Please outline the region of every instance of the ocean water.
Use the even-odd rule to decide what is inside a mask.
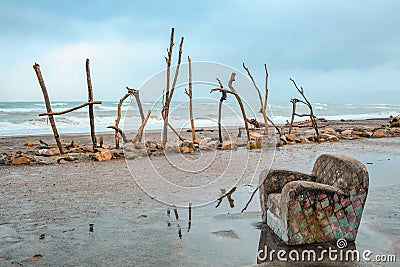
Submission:
[[[39,117],[38,114],[47,112],[44,102],[0,102],[0,136],[47,134],[52,133],[47,116]],[[314,113],[319,117],[323,117],[327,119],[354,119],[387,118],[391,115],[400,115],[400,104],[361,104],[339,103],[313,103]],[[55,116],[56,124],[60,133],[72,133],[89,132],[88,107],[60,116]],[[196,127],[213,127],[217,126],[218,106],[218,99],[194,99],[194,114]],[[97,132],[112,131],[106,127],[115,123],[118,101],[106,101],[99,105],[95,105],[95,126]],[[123,105],[120,126],[123,130],[136,130],[140,125],[141,121],[136,102],[127,100]],[[188,102],[172,102],[170,109],[170,122],[176,128],[190,128]],[[224,102],[222,109],[222,126],[228,126],[242,125],[242,117],[237,103],[228,100]],[[291,111],[291,102],[285,103],[269,103],[268,114],[276,124],[280,124],[290,119]],[[161,103],[142,102],[144,113],[151,109],[152,113],[145,129],[161,129],[163,124],[161,113]],[[258,103],[245,103],[246,114],[250,119],[255,117],[260,121],[262,121]],[[61,111],[83,103],[82,102],[51,102],[53,111]],[[306,108],[298,105],[297,113],[308,113]]]

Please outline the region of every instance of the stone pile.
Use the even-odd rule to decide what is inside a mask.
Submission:
[[[289,144],[305,144],[313,142],[335,142],[341,140],[351,140],[363,138],[374,138],[395,137],[400,136],[400,127],[393,127],[382,125],[381,126],[377,126],[371,129],[364,129],[357,127],[352,128],[354,129],[335,129],[328,127],[320,130],[320,135],[318,139],[315,134],[314,130],[308,130],[301,132],[294,132],[294,131],[290,134],[286,134],[281,137],[277,145],[278,147]]]

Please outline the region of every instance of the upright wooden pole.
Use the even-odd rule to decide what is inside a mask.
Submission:
[[[268,87],[268,76],[269,78],[268,70],[266,64],[264,64],[265,74],[265,93],[264,104],[262,108],[263,108],[263,113],[264,113],[267,120],[270,121],[267,116],[266,113],[266,112],[268,101],[269,88]],[[266,134],[268,134],[268,126],[266,122],[265,126]],[[274,124],[273,122],[272,124]],[[279,133],[279,130],[278,131]]]
[[[219,142],[221,146],[223,142],[222,137],[221,117],[222,107],[223,101],[227,99],[227,95],[226,92],[222,91],[221,92],[221,97],[219,102],[218,111],[218,128]],[[221,91],[223,88],[222,82],[217,78],[217,80],[220,86]]]
[[[48,113],[52,113],[51,105],[50,102],[47,90],[42,76],[39,64],[35,63],[33,67],[36,73],[41,89],[44,97],[46,108]],[[57,146],[58,146],[61,155],[64,155],[63,150],[59,137],[58,131],[54,120],[53,115],[48,115],[49,120],[53,131]]]
[[[90,104],[89,107],[89,116],[91,132],[91,136],[93,147],[93,149],[96,149],[97,145],[96,134],[95,134],[94,115],[94,109],[93,104]],[[88,102],[93,102],[93,93],[91,80],[90,73],[89,59],[86,59],[86,74],[87,78],[88,94]]]
[[[288,134],[290,135],[291,133],[292,128],[294,120],[294,117],[296,113],[296,107],[297,99],[291,99],[290,103],[291,101],[292,103],[292,109],[291,122],[290,122]]]
[[[142,122],[144,121],[145,117],[143,112],[143,108],[141,102],[139,94],[139,90],[136,90],[134,94],[138,107]]]
[[[162,142],[164,147],[167,141],[168,128],[168,115],[169,111],[170,83],[170,72],[172,57],[172,51],[174,43],[173,44],[174,36],[174,28],[172,28],[171,31],[170,41],[170,45],[168,50],[167,52],[168,56],[166,59],[167,68],[166,75],[166,84],[165,97],[165,101],[163,104],[162,116],[164,121],[162,137]]]
[[[145,118],[142,105],[141,102],[139,92],[139,90],[133,89],[126,86],[126,90],[127,88],[128,92],[130,92],[132,93],[136,100],[138,107],[141,118],[142,123],[144,122]],[[138,141],[141,142],[142,140],[142,136],[141,134]]]
[[[189,105],[190,117],[190,121],[192,133],[192,142],[194,145],[195,139],[196,141],[195,132],[195,128],[193,114],[193,108],[192,89],[192,75],[191,60],[189,56],[188,55],[189,80],[189,94],[188,92],[189,100]]]

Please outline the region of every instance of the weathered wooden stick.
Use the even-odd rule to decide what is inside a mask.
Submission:
[[[288,134],[291,134],[292,126],[293,126],[294,118],[296,111],[296,103],[298,102],[297,99],[291,99],[291,101],[290,101],[292,104],[292,109],[291,122],[290,122]]]
[[[266,112],[268,101],[269,88],[268,87],[268,81],[269,75],[268,70],[266,64],[264,64],[265,74],[265,88],[264,99],[264,103],[263,107],[262,107],[266,115]],[[268,135],[268,128],[266,124],[266,132]],[[266,116],[267,120],[270,121],[267,115]],[[279,128],[278,130],[279,134],[280,134]],[[276,129],[276,126],[275,127]]]
[[[80,105],[63,111],[57,112],[52,112],[42,113],[38,115],[41,116],[48,116],[52,115],[53,116],[58,115],[62,115],[76,110],[84,107],[87,106],[95,104],[102,104],[102,101],[91,101],[93,102],[88,102]]]
[[[115,135],[116,149],[120,148],[119,147],[119,135],[120,133],[126,143],[126,135],[124,138],[122,130],[119,128],[119,124],[121,117],[121,111],[123,102],[130,96],[136,93],[136,92],[133,88],[132,90],[128,89],[128,93],[125,94],[120,100],[117,107],[117,118],[115,121],[115,126],[113,127],[110,126],[106,128],[113,128],[115,131]]]
[[[221,92],[221,97],[219,102],[218,113],[218,126],[219,142],[221,146],[223,142],[222,137],[222,132],[221,119],[222,107],[223,101],[227,99],[227,93],[222,91]],[[223,88],[222,82],[217,78],[216,78],[220,86],[221,91]]]
[[[184,38],[185,37],[181,37],[181,39],[179,47],[178,61],[175,70],[174,78],[172,84],[169,94],[166,91],[166,98],[164,108],[164,119],[163,138],[163,143],[164,147],[167,141],[167,127],[169,123],[168,124],[169,109],[170,103],[172,99],[173,95],[176,85],[179,72],[180,64],[181,63],[182,49]]]
[[[304,93],[304,91],[302,87],[299,89],[296,83],[293,79],[290,78],[290,79],[293,83],[298,92],[299,92],[305,101],[307,106],[309,107],[310,113],[310,118],[312,122],[312,124],[317,136],[318,139],[320,135],[319,134],[317,122],[316,122],[311,103],[309,102]]]
[[[101,135],[100,134],[99,143],[100,148],[103,148],[103,136]]]
[[[247,139],[248,143],[250,140],[250,136],[249,129],[247,121],[247,119],[244,107],[242,101],[240,97],[237,93],[234,87],[233,88],[233,83],[235,80],[236,73],[232,73],[229,81],[228,86],[234,94],[236,99],[239,104],[243,118],[247,135]]]
[[[168,121],[168,126],[175,134],[181,141],[185,141],[184,140],[174,128]]]
[[[166,76],[167,74],[166,80],[167,78],[166,84],[165,97],[166,95],[165,101],[167,101],[168,96],[169,98],[170,86],[170,69],[171,65],[173,48],[174,42],[174,28],[171,29],[170,42],[169,49],[167,50],[168,58],[166,58],[167,67],[167,71]]]
[[[178,58],[177,65],[175,69],[174,79],[173,80],[169,96],[169,103],[172,99],[172,98],[176,85],[179,72],[180,65],[181,61],[182,53],[182,49],[184,38],[185,37],[181,37],[181,39],[179,47]]]
[[[133,141],[132,141],[134,145],[137,141],[141,140],[141,139],[143,132],[145,126],[150,116],[151,112],[151,110],[149,110],[144,120],[139,128],[135,137]]]
[[[258,94],[260,103],[260,112],[262,113],[264,121],[264,133],[267,134],[268,134],[268,128],[266,111],[264,107],[265,107],[265,105],[262,98],[262,95],[257,85],[256,84],[254,79],[250,72],[250,71],[245,65],[245,63],[243,63],[243,67],[246,71],[254,86]]]
[[[129,141],[126,136],[124,132],[122,131],[123,130],[114,126],[107,126],[107,128],[113,129],[122,136],[124,142],[129,142]],[[119,147],[120,146],[116,147],[119,148]]]
[[[274,122],[268,117],[267,118],[267,119],[271,124],[277,131],[280,136],[282,136],[282,134],[280,130]]]
[[[133,94],[136,100],[138,107],[141,118],[142,123],[143,122],[145,118],[143,111],[143,109],[140,98],[139,91],[140,90],[132,89],[127,86],[126,88],[128,91],[129,92],[133,92]],[[140,136],[139,142],[143,141],[142,140],[142,136]]]
[[[96,134],[95,134],[94,115],[94,109],[93,104],[89,104],[89,118],[90,122],[91,136],[93,147],[93,149],[96,149],[97,145]],[[86,74],[87,78],[88,94],[88,103],[93,102],[93,94],[91,78],[90,74],[90,70],[89,59],[86,59]]]
[[[193,106],[192,83],[192,75],[191,60],[189,56],[188,55],[188,59],[189,77],[189,90],[188,94],[186,91],[186,93],[189,97],[189,105],[190,121],[192,133],[192,143],[194,144],[196,139],[195,134],[195,128],[193,114]]]
[[[166,59],[167,68],[166,79],[165,99],[163,104],[162,115],[164,122],[163,129],[162,142],[164,146],[167,141],[167,137],[168,131],[167,132],[168,120],[169,107],[170,99],[169,101],[170,93],[170,72],[172,57],[172,51],[174,43],[173,44],[174,38],[174,28],[171,29],[170,43],[169,50],[167,50],[168,57]]]
[[[35,63],[33,67],[35,71],[41,88],[44,98],[47,111],[47,113],[52,113],[51,105],[50,102],[47,90],[42,76],[39,64]],[[58,131],[54,120],[53,115],[48,115],[49,120],[52,128],[55,139],[60,152],[60,155],[64,155],[62,145],[60,141]]]
[[[142,105],[141,102],[139,94],[139,90],[133,89],[134,88],[129,88],[127,85],[126,88],[128,91],[128,93],[130,93],[135,96],[135,97],[138,107],[142,122],[145,118]]]
[[[137,91],[134,94],[134,96],[136,100],[138,107],[142,122],[144,121],[145,117],[143,112],[143,108],[141,102],[139,94],[139,90],[135,90]]]

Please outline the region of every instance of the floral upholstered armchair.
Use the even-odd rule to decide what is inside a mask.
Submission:
[[[343,238],[349,241],[355,241],[368,191],[369,179],[366,167],[358,160],[345,156],[324,154],[317,159],[313,168],[311,175],[291,171],[279,170],[263,171],[260,176],[260,199],[263,219],[274,232],[288,245],[309,244],[319,242],[328,242]]]

